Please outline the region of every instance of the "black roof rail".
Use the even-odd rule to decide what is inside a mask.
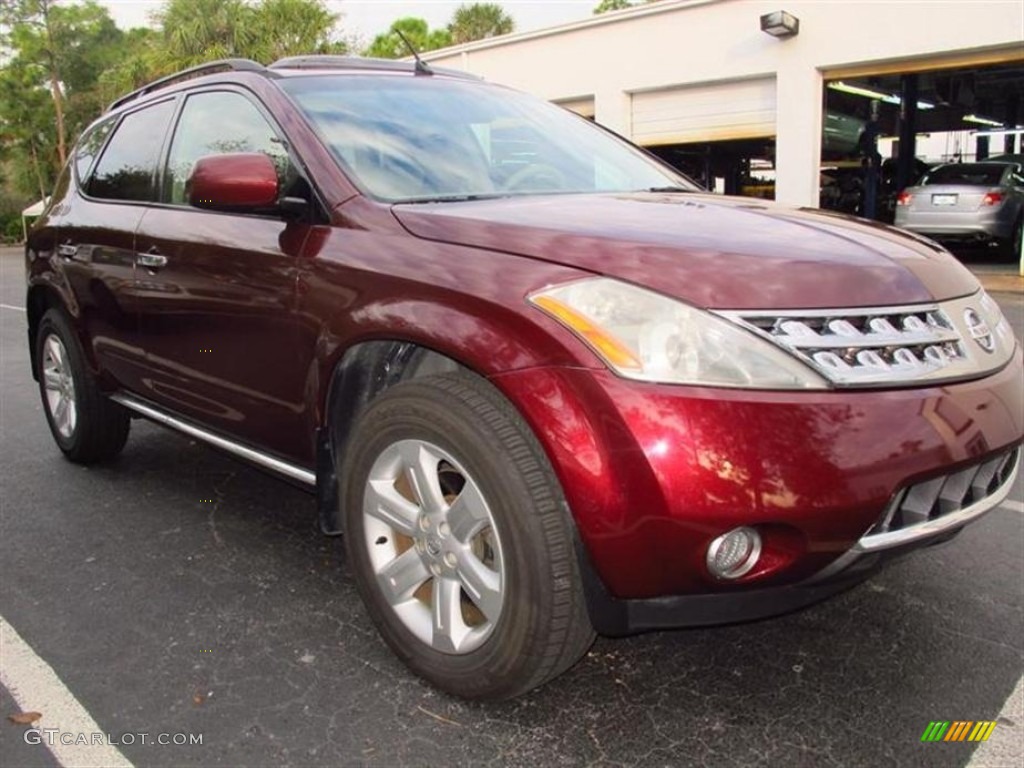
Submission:
[[[311,55],[305,56],[286,57],[275,62],[268,67],[272,70],[291,69],[323,69],[389,71],[423,74],[422,69],[418,71],[416,62],[396,60],[334,55]],[[431,72],[464,79],[477,80],[483,79],[473,74],[458,70],[430,66]]]
[[[204,63],[156,80],[142,87],[123,96],[112,102],[107,111],[117,108],[144,95],[180,82],[206,75],[229,71],[242,71],[265,72],[266,68],[262,65],[249,59],[231,58]]]

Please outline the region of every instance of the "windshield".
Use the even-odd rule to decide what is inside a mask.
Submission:
[[[699,187],[583,118],[532,96],[492,85],[434,77],[342,75],[286,78],[279,83],[316,127],[329,148],[356,183],[372,196],[396,203],[549,193],[619,192],[669,188],[695,192]]]
[[[923,180],[923,185],[950,184],[981,186],[998,186],[1007,166],[999,164],[952,164],[939,167],[931,171]]]

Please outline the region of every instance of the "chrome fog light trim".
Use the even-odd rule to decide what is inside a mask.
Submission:
[[[713,577],[723,580],[734,580],[750,572],[759,560],[762,549],[762,542],[760,534],[754,528],[743,526],[727,532],[715,538],[708,547],[706,558],[706,566]]]

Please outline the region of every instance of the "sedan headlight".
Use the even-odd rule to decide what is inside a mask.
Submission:
[[[824,389],[829,386],[821,376],[789,354],[728,321],[651,291],[609,278],[591,278],[542,290],[529,296],[528,300],[578,335],[606,364],[623,377],[650,382],[764,389]]]

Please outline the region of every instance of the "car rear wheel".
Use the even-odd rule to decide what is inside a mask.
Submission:
[[[1012,261],[1020,260],[1022,256],[1022,240],[1024,240],[1024,216],[1020,216],[1016,222],[1010,237],[1002,244],[1002,253],[1005,259]]]
[[[387,643],[410,668],[443,690],[472,699],[505,699],[537,687],[574,664],[592,643],[594,635],[586,611],[566,507],[559,485],[535,437],[508,402],[486,382],[466,375],[429,377],[395,386],[376,400],[360,420],[352,436],[343,469],[346,546],[356,583],[373,619]]]
[[[130,418],[126,411],[103,395],[94,376],[86,364],[84,354],[74,331],[63,313],[51,308],[41,319],[36,337],[36,355],[37,375],[43,407],[54,440],[69,459],[77,463],[90,464],[113,458],[124,448],[130,428]]]

